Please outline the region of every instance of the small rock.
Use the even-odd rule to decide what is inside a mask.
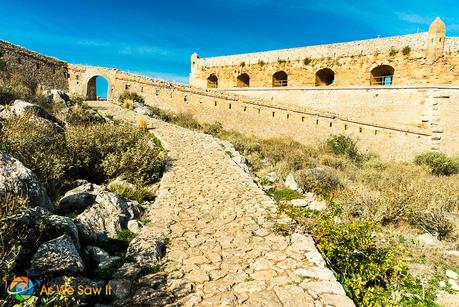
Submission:
[[[129,296],[131,289],[132,281],[124,279],[114,279],[116,280],[112,280],[108,283],[112,288],[112,296],[116,299],[123,299]]]
[[[450,279],[449,278],[448,283],[453,290],[458,291],[459,291],[459,286],[455,280],[454,279]]]
[[[448,278],[453,279],[458,279],[459,275],[455,272],[451,270],[447,269],[445,273]]]
[[[104,250],[103,249],[96,246],[87,246],[86,250],[89,255],[90,259],[97,264],[99,264],[109,259],[110,257],[110,255]]]
[[[445,288],[446,286],[446,282],[442,280],[442,282],[441,280],[438,284],[440,288]]]
[[[310,201],[306,199],[292,199],[291,201],[290,199],[290,204],[295,207],[307,207],[309,205]]]
[[[98,268],[101,269],[106,269],[111,267],[113,262],[114,262],[121,259],[120,257],[116,256],[110,256],[109,258],[99,264]]]
[[[141,268],[136,265],[136,264],[128,262],[126,262],[117,271],[113,276],[114,279],[133,279],[137,277],[141,274]]]
[[[295,191],[301,190],[299,185],[296,181],[293,174],[291,172],[287,177],[284,184],[285,184],[286,187],[292,190],[297,190]]]
[[[294,273],[297,275],[304,277],[323,280],[330,280],[334,281],[335,277],[332,271],[326,268],[318,267],[312,267],[310,268],[303,268],[297,269]]]
[[[31,261],[31,267],[29,271],[29,275],[34,276],[65,272],[76,273],[84,270],[83,262],[75,247],[71,238],[67,234],[49,241],[41,245]]]
[[[325,267],[326,264],[321,254],[317,251],[309,251],[311,252],[307,252],[305,255],[309,261],[315,264],[320,267]]]
[[[280,179],[277,173],[275,172],[270,172],[271,173],[268,173],[266,178],[268,178],[266,179],[272,183],[276,182]]]
[[[136,220],[131,220],[129,221],[128,222],[127,227],[132,233],[137,234],[139,233],[142,227],[142,224]]]
[[[455,250],[449,250],[445,252],[446,255],[453,256],[458,256],[459,258],[459,251]]]
[[[140,266],[148,266],[153,264],[159,261],[165,254],[166,247],[164,242],[162,239],[145,236],[138,236],[131,241],[127,250],[126,256],[133,258],[135,263],[136,263]]]
[[[297,233],[293,233],[291,237],[291,243],[292,241],[291,249],[294,251],[302,252],[309,251],[316,251],[315,244],[311,236]]]
[[[327,209],[327,205],[325,201],[322,201],[314,200],[309,204],[308,208],[312,210],[318,211],[322,211],[326,209]]]
[[[425,233],[423,234],[418,236],[418,240],[421,245],[426,246],[432,246],[430,247],[440,246],[441,244],[441,242],[435,237],[431,234],[429,233]]]

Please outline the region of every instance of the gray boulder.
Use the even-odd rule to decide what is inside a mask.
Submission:
[[[126,256],[133,258],[135,263],[141,266],[147,266],[157,262],[165,255],[166,247],[164,240],[159,238],[155,238],[148,236],[143,236],[139,235],[131,241],[127,250]]]
[[[63,197],[59,201],[56,206],[56,212],[60,214],[64,214],[70,212],[81,212],[95,203],[96,197],[104,188],[95,184],[90,183],[86,183],[65,193]]]
[[[93,205],[86,209],[79,215],[74,220],[79,230],[80,237],[92,242],[99,241],[104,241],[110,239],[115,239],[120,231],[127,228],[127,222],[133,217],[129,211],[130,207],[128,205],[122,198],[111,192],[105,190],[99,192],[96,197],[95,202]]]
[[[72,105],[72,103],[68,94],[65,92],[61,90],[57,89],[51,89],[53,90],[48,90],[46,93],[49,99],[54,103],[59,103],[64,105],[67,107],[73,106]]]
[[[110,256],[107,252],[100,248],[95,246],[87,246],[86,250],[89,256],[92,263],[96,264],[99,269],[105,269],[111,266],[111,264],[115,261],[120,259],[120,257],[114,256]]]
[[[47,275],[61,273],[77,273],[84,270],[84,264],[72,240],[68,235],[65,234],[55,239],[53,239],[41,245],[33,257],[31,262],[31,266],[28,272],[29,276]]]
[[[152,116],[153,114],[153,113],[149,108],[144,105],[140,105],[136,107],[135,107],[134,111],[142,115],[148,116]]]
[[[21,199],[27,202],[30,207],[37,207],[37,206],[48,209],[49,211],[53,211],[53,205],[47,195],[45,189],[36,176],[32,171],[24,166],[21,162],[7,154],[6,152],[0,151],[0,198],[5,199],[9,196]]]
[[[128,297],[131,291],[132,281],[125,279],[114,279],[109,282],[109,286],[111,286],[112,290],[112,297],[116,300],[124,299]]]

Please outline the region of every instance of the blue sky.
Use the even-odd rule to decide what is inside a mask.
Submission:
[[[439,15],[446,23],[448,36],[459,36],[459,12],[457,0],[423,0],[384,1],[356,0],[352,1],[258,0],[132,1],[105,0],[91,1],[44,1],[0,0],[2,15],[0,22],[0,38],[36,51],[74,63],[120,68],[124,70],[176,81],[187,82],[190,56],[195,51],[204,57],[346,41],[427,31],[430,22]]]

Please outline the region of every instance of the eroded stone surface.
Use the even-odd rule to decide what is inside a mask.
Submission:
[[[233,306],[238,305],[263,306],[321,306],[331,300],[330,293],[341,292],[342,288],[326,268],[310,237],[306,235],[283,236],[272,232],[272,217],[277,205],[253,181],[251,177],[228,156],[212,136],[189,130],[153,119],[147,119],[148,125],[170,152],[170,164],[162,180],[157,199],[147,213],[150,222],[140,231],[138,238],[167,238],[168,243],[164,260],[164,270],[167,274],[169,290],[174,293],[176,301],[186,306]],[[108,112],[118,118],[134,122],[137,114],[111,104],[98,102],[91,105],[103,113]],[[310,293],[303,276],[311,277],[312,288]],[[318,285],[326,288],[329,284],[331,289],[317,289]],[[187,285],[177,290],[178,285]],[[328,293],[322,300],[322,293]]]

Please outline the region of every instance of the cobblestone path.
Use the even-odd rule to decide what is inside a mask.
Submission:
[[[170,152],[171,163],[162,180],[158,197],[148,214],[151,221],[139,235],[148,237],[165,236],[168,240],[164,267],[168,277],[168,287],[178,298],[178,303],[189,306],[354,306],[336,280],[331,271],[327,269],[310,236],[301,234],[289,236],[278,235],[272,231],[273,222],[270,218],[275,210],[275,203],[253,182],[252,178],[233,162],[212,136],[189,130],[154,119],[147,119],[149,127]],[[111,114],[116,118],[135,122],[138,114],[106,102],[95,102],[90,105],[103,114]]]

